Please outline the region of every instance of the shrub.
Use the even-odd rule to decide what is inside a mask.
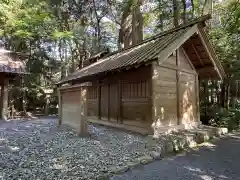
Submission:
[[[218,111],[210,122],[210,125],[222,127],[226,127],[230,130],[228,131],[239,129],[240,125],[240,108],[233,108],[229,109],[220,109],[219,112]]]

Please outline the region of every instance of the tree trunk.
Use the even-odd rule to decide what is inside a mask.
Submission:
[[[61,62],[61,81],[65,76],[65,63],[64,58],[62,52],[62,42],[60,39],[59,42],[58,50]]]
[[[187,20],[186,17],[187,19],[186,14],[186,7],[187,9],[186,5],[186,1],[184,0],[182,0],[183,9],[182,18],[184,25],[187,21]]]
[[[204,113],[206,118],[207,116],[207,110],[208,98],[208,94],[207,90],[208,92],[207,83],[204,79],[203,81],[204,95]]]
[[[44,114],[47,116],[49,113],[49,102],[50,104],[49,99],[49,95],[46,95],[45,109],[44,112],[45,110]]]
[[[95,43],[96,47],[96,51],[99,52],[100,52],[101,42],[101,26],[100,28],[101,17],[99,17],[97,13],[97,9],[96,5],[95,0],[92,0],[93,3],[94,13],[97,21],[95,29],[96,35],[96,45]]]
[[[195,15],[195,7],[194,0],[191,0],[192,12],[192,19]]]
[[[173,21],[174,27],[177,27],[179,24],[179,8],[177,0],[172,0],[173,6]]]
[[[135,45],[139,43],[143,40],[143,16],[140,10],[140,7],[142,3],[141,0],[138,0],[137,4],[135,5],[134,6],[132,12],[132,45]]]
[[[144,0],[128,0],[128,1],[124,7],[122,16],[119,34],[119,49],[126,48],[127,48],[132,45],[136,45],[137,44],[143,40],[143,18],[142,14],[140,10],[140,6],[143,4]]]
[[[213,2],[213,0],[205,0],[204,5],[202,11],[202,15],[211,14],[212,14]]]
[[[220,96],[221,102],[221,107],[224,108],[225,106],[225,80],[223,80],[223,82],[221,84],[221,92]]]
[[[227,99],[226,108],[229,109],[230,101],[230,84],[228,80],[227,88],[227,92],[226,99]]]
[[[124,7],[122,16],[121,21],[119,35],[119,49],[121,49],[126,48],[130,46],[132,42],[131,41],[132,37],[130,36],[132,35],[131,28],[132,24],[131,26],[132,19],[131,14],[131,2],[128,2]],[[128,0],[130,1],[132,0]]]
[[[24,86],[24,79],[22,78],[21,82],[22,82],[21,86],[23,89],[22,103],[22,108],[25,116],[27,114],[26,105],[26,94]]]

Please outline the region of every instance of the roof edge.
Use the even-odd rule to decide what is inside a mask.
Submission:
[[[103,56],[105,57],[103,58],[108,57],[117,53],[130,49],[140,45],[156,39],[161,37],[172,32],[194,25],[194,24],[203,23],[203,24],[201,25],[206,26],[205,21],[209,20],[210,18],[211,20],[211,15],[209,14],[202,16],[193,20],[188,22],[188,23],[178,25],[178,26],[168,30],[161,32],[146,39],[135,45],[130,46],[127,48],[126,48],[116,51],[113,52],[108,54],[109,55]]]

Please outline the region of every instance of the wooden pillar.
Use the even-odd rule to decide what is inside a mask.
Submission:
[[[81,114],[80,121],[80,125],[78,134],[81,136],[85,136],[88,135],[87,117],[87,87],[81,87],[80,103],[80,106],[81,110],[80,108]]]
[[[101,86],[100,81],[99,79],[98,86],[98,118],[100,121],[101,117]]]
[[[179,52],[180,51],[176,50],[176,63],[177,67],[176,74],[176,92],[177,108],[177,123],[179,126],[182,122],[181,121],[181,116],[180,109],[181,105],[180,98],[180,83],[179,78],[180,80],[179,64]]]
[[[3,81],[2,85],[1,83],[1,119],[3,120],[7,120],[8,112],[8,90],[9,80],[10,79],[6,78]]]
[[[58,89],[58,125],[61,125],[62,123],[62,97],[60,89]]]
[[[199,86],[200,82],[197,74],[195,77],[196,85],[195,86],[196,90],[195,88],[196,96],[196,109],[197,117],[197,121],[200,122],[200,105],[199,100],[200,102],[199,98],[200,94],[199,92],[200,84]]]

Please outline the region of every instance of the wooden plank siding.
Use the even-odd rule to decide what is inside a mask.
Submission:
[[[81,93],[80,89],[76,89],[75,91],[65,91],[61,92],[62,102],[61,108],[61,112],[62,118],[61,116],[62,121],[61,124],[64,124],[77,129],[80,128],[79,122],[81,115],[80,99]]]
[[[146,65],[119,72],[109,73],[98,77],[97,81],[88,81],[93,84],[87,88],[87,113],[88,119],[97,120],[106,123],[110,123],[122,125],[127,125],[144,128],[149,127],[163,127],[176,126],[184,124],[188,124],[199,119],[197,111],[199,110],[196,88],[197,73],[185,54],[182,49],[179,49],[162,63],[156,62],[146,66]]]
[[[193,66],[184,52],[181,47],[162,63],[157,62],[153,64],[152,82],[153,92],[152,98],[153,104],[152,108],[153,120],[153,125],[154,133],[158,133],[158,130],[164,127],[174,126],[176,127],[180,125],[187,125],[198,120],[198,113],[197,115],[198,108],[197,97],[198,95],[196,91],[197,85],[197,74]]]
[[[87,114],[91,117],[95,117],[100,120],[130,125],[135,125],[140,127],[144,127],[146,123],[150,124],[152,120],[151,114],[150,81],[151,73],[151,69],[150,65],[148,66],[144,66],[137,68],[124,72],[120,72],[103,77],[100,79],[98,84],[94,84],[90,87],[88,87],[88,103]]]

